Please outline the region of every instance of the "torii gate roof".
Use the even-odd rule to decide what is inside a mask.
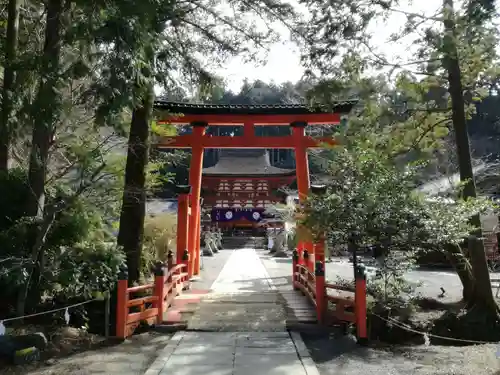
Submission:
[[[266,104],[255,105],[237,104],[229,104],[225,105],[198,103],[185,103],[160,100],[155,100],[154,104],[154,108],[158,110],[166,110],[173,113],[196,114],[208,115],[223,114],[250,115],[272,115],[289,114],[294,115],[317,113],[315,114],[330,113],[336,113],[345,114],[349,113],[358,100],[348,100],[332,102],[329,108],[318,106],[311,107],[304,104],[274,104],[270,105]]]
[[[173,124],[187,124],[195,122],[204,122],[210,125],[226,125],[243,124],[251,120],[257,125],[289,125],[293,122],[305,122],[309,124],[336,124],[340,123],[341,116],[349,113],[357,102],[357,100],[349,100],[333,102],[327,107],[321,106],[310,106],[302,104],[253,105],[226,105],[195,103],[184,103],[156,100],[154,103],[154,109],[160,113],[165,112],[165,118],[160,120],[160,122],[170,122]]]

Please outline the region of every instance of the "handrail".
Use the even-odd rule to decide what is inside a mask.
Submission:
[[[295,276],[298,282],[297,287],[308,297],[311,302],[315,305],[317,304],[316,297],[316,289],[315,276],[311,273],[309,269],[303,265],[297,263],[296,267]]]
[[[297,267],[298,268],[305,271],[304,273],[306,273],[308,277],[309,280],[314,280],[315,277],[313,273],[305,266],[301,264],[298,264]]]
[[[157,301],[158,300],[158,296],[149,296],[145,297],[142,297],[131,299],[127,302],[127,306],[130,307],[139,306],[148,303],[153,303]]]
[[[173,266],[170,268],[165,276],[166,280],[170,279],[168,278],[174,276],[177,272],[182,270],[183,268],[187,268],[187,265],[182,263]]]
[[[355,291],[355,287],[342,286],[337,284],[329,283],[325,283],[325,287],[328,289],[333,289],[341,291],[350,292],[354,293]]]
[[[142,291],[154,288],[154,283],[150,283],[150,284],[141,285],[127,288],[127,292],[130,294],[131,293]]]
[[[317,320],[319,324],[338,322],[344,325],[353,322],[356,326],[358,343],[366,343],[368,339],[366,308],[367,303],[366,276],[365,268],[361,265],[355,267],[355,283],[354,287],[339,285],[331,282],[327,283],[325,277],[325,263],[322,242],[318,242],[315,250],[318,250],[314,265],[314,274],[307,265],[301,264],[303,258],[303,262],[309,263],[308,257],[305,253],[301,256],[300,249],[293,250],[292,265],[292,282],[294,290],[300,290],[314,305],[316,310]],[[348,294],[342,293],[334,294],[333,290],[340,292],[347,292]],[[333,291],[329,295],[329,290]]]
[[[116,336],[123,339],[133,334],[134,330],[143,320],[150,324],[158,323],[163,321],[163,315],[175,298],[186,287],[185,283],[189,281],[189,277],[188,272],[181,272],[188,267],[183,263],[174,265],[169,261],[167,273],[161,270],[162,274],[155,276],[155,282],[143,285],[128,287],[128,282],[125,276],[118,281],[117,302]],[[150,290],[151,295],[143,296],[135,298],[130,297],[134,293],[140,292]],[[139,311],[130,312],[130,308],[138,309]]]

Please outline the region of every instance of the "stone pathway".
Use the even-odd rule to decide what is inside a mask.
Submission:
[[[270,282],[266,269],[253,249],[246,248],[233,251],[218,277],[212,285],[210,293],[198,305],[198,310],[192,317],[188,323],[188,329],[193,330],[234,332],[239,331],[286,331],[286,314],[284,304],[280,295]]]
[[[199,305],[199,309],[188,323],[188,332],[178,332],[160,353],[145,375],[226,375],[318,375],[317,370],[299,334],[286,331],[286,312],[285,301],[278,291],[272,284],[264,266],[254,249],[240,249],[234,251],[211,288],[211,292]]]

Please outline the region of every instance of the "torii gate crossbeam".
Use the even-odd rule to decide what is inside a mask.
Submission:
[[[348,101],[333,103],[329,109],[308,107],[304,105],[214,105],[179,103],[156,101],[154,106],[160,123],[179,125],[191,125],[193,133],[169,137],[162,137],[155,146],[160,149],[187,148],[192,149],[189,176],[189,183],[191,187],[189,198],[191,209],[188,226],[179,234],[182,239],[178,252],[185,244],[186,231],[188,232],[187,241],[190,275],[199,274],[200,234],[200,215],[201,211],[200,200],[203,159],[203,150],[207,148],[255,148],[278,149],[295,149],[296,171],[299,199],[304,200],[308,195],[310,186],[307,149],[337,144],[333,138],[315,138],[305,135],[305,129],[308,125],[339,124],[342,115],[348,114],[357,101]],[[243,136],[213,136],[206,134],[206,128],[211,125],[222,126],[243,126]],[[292,135],[287,136],[263,137],[255,135],[257,126],[277,126],[290,126]],[[299,239],[298,248],[299,252],[307,250],[314,260],[314,246],[308,239]],[[324,263],[324,255],[320,250],[317,260]]]

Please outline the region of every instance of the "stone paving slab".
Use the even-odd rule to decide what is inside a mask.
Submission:
[[[293,342],[291,342],[289,336],[285,337],[255,337],[246,336],[242,337],[238,337],[235,344],[239,347],[250,347],[269,348],[273,347],[291,345],[293,346]]]
[[[304,346],[299,334],[291,336],[288,332],[257,332],[225,332],[221,333],[207,332],[178,332],[145,374],[146,375],[249,375],[318,375],[314,372],[315,366],[309,360],[309,356],[301,357],[301,353],[296,350]]]
[[[231,366],[234,360],[234,354],[232,349],[225,353],[218,353],[215,356],[213,352],[202,353],[198,354],[177,354],[175,350],[172,355],[168,359],[166,363],[167,367],[174,369],[186,366],[216,365],[224,365]]]
[[[222,375],[233,375],[233,367],[223,364],[222,365],[218,364],[217,365],[211,364],[206,364],[204,365],[192,365],[180,367],[171,367],[167,364],[159,374],[160,375]]]
[[[207,331],[224,332],[244,332],[250,330],[265,332],[282,332],[286,331],[285,320],[278,327],[276,323],[254,322],[234,322],[228,323],[226,320],[222,319],[221,320],[208,322],[203,322],[200,329]]]
[[[223,341],[221,346],[219,342],[217,346],[210,342],[202,343],[198,343],[184,342],[178,345],[175,350],[175,355],[193,355],[202,354],[208,356],[213,356],[224,355],[228,353],[234,354],[234,342],[225,344]]]

